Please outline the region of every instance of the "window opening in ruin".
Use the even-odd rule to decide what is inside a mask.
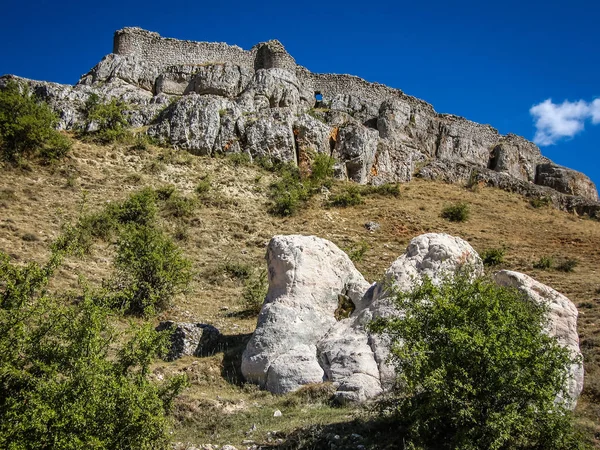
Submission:
[[[315,100],[318,102],[322,101],[322,95],[319,91],[315,92]]]

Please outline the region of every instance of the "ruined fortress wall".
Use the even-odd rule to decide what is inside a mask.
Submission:
[[[139,28],[125,28],[115,33],[114,38],[113,53],[125,56],[134,55],[149,63],[164,66],[182,64],[196,65],[214,62],[228,62],[246,67],[253,71],[254,61],[254,54],[239,47],[228,45],[224,43],[194,42],[161,37],[158,33],[146,31]]]
[[[425,101],[404,94],[401,90],[392,88],[381,84],[368,82],[358,77],[350,75],[332,74],[318,74],[312,73],[305,68],[298,66],[296,72],[297,76],[302,84],[316,93],[322,94],[324,99],[327,100],[337,95],[348,95],[355,96],[366,102],[379,106],[385,101],[395,99],[406,102],[430,113],[435,114],[433,107]]]

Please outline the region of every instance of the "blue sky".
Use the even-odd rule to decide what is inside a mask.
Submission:
[[[596,0],[447,1],[403,1],[377,2],[329,1],[279,2],[271,1],[173,2],[110,0],[99,2],[4,0],[0,22],[0,74],[10,73],[30,78],[73,84],[112,49],[112,32],[125,26],[139,26],[159,33],[164,36],[203,41],[219,41],[238,45],[246,49],[261,41],[278,38],[298,62],[315,72],[349,73],[394,87],[432,103],[437,111],[459,115],[478,122],[491,124],[502,133],[512,132],[542,143],[542,153],[558,163],[584,172],[600,186],[600,101],[593,102],[600,94],[600,35],[598,31],[600,3]],[[534,111],[538,114],[534,119],[529,109],[540,104]]]

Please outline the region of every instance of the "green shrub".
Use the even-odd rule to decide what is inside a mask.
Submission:
[[[155,219],[157,211],[157,204],[156,206],[157,194],[152,188],[146,188],[132,194],[128,199],[121,203],[114,203],[109,209],[109,213],[113,215],[120,224],[125,224],[134,223],[140,225],[149,225],[153,223]]]
[[[246,166],[250,165],[252,161],[251,156],[247,153],[244,152],[240,153],[230,153],[226,155],[226,160],[234,167]]]
[[[69,151],[72,145],[70,140],[55,129],[58,122],[57,116],[46,103],[37,100],[30,92],[27,86],[20,86],[16,81],[10,80],[0,92],[0,154],[2,159],[15,162],[26,156],[36,156],[48,161],[60,159]]]
[[[397,385],[385,406],[392,413],[400,432],[398,442],[403,448],[470,449],[578,449],[584,447],[574,430],[571,414],[562,402],[555,402],[557,395],[566,396],[567,370],[572,361],[566,348],[560,346],[556,339],[545,334],[548,311],[547,307],[532,301],[517,290],[501,287],[489,279],[472,279],[466,274],[458,274],[437,286],[427,279],[410,293],[398,293],[395,306],[405,314],[402,319],[380,319],[371,324],[371,329],[382,334],[390,340],[391,361],[396,368],[399,379]]]
[[[93,140],[102,144],[107,144],[117,142],[131,141],[133,138],[128,129],[129,125],[125,117],[125,112],[128,107],[125,103],[115,97],[108,101],[103,100],[96,94],[91,94],[86,103],[84,108],[85,120],[84,128],[82,136],[89,137]]]
[[[556,265],[556,269],[560,271],[567,272],[573,272],[575,268],[578,264],[578,261],[574,259],[568,258],[561,261]]]
[[[401,192],[399,183],[386,183],[379,185],[366,185],[361,188],[361,194],[366,196],[370,195],[391,196],[395,197],[399,197]]]
[[[271,204],[269,208],[269,213],[280,216],[290,216],[296,213],[302,204],[304,204],[312,195],[311,189],[301,181],[299,171],[297,167],[287,165],[282,168],[279,179],[270,185],[270,192]]]
[[[170,216],[178,218],[187,217],[191,216],[194,212],[197,205],[196,199],[182,196],[177,194],[173,194],[166,200],[165,207],[166,211]]]
[[[128,314],[150,316],[169,307],[174,296],[187,290],[192,277],[191,262],[183,256],[179,248],[161,231],[151,226],[134,224],[126,227],[122,232],[117,243],[117,252],[114,263],[116,274],[107,284],[108,292],[105,298],[101,299],[111,307],[119,309]]]
[[[81,295],[76,304],[48,295],[46,289],[49,280],[60,261],[55,252],[46,266],[32,264],[22,267],[11,264],[7,256],[0,253],[0,435],[0,449],[25,449],[46,448],[72,450],[87,448],[101,450],[166,449],[169,443],[170,413],[173,400],[185,385],[186,379],[180,376],[157,385],[149,380],[150,364],[156,356],[166,353],[169,334],[155,332],[150,325],[118,332],[110,325],[108,313],[92,301],[88,292]]]
[[[195,191],[198,195],[202,196],[208,193],[211,189],[211,183],[210,178],[206,177],[200,181],[197,185],[195,189]]]
[[[165,201],[169,199],[176,191],[176,189],[174,185],[166,185],[155,189],[156,195],[159,201],[160,200]]]
[[[310,181],[319,187],[325,184],[330,185],[334,172],[335,158],[323,153],[317,153],[314,158],[311,165]]]
[[[361,195],[361,189],[357,186],[351,185],[346,187],[342,192],[331,197],[328,203],[329,206],[340,207],[346,207],[355,206],[365,203]]]
[[[551,204],[551,199],[547,197],[542,197],[538,198],[532,198],[529,200],[529,204],[534,208],[540,208],[545,207]]]
[[[245,281],[242,297],[247,311],[253,314],[258,314],[261,309],[268,290],[267,272],[263,270],[258,276],[252,276]]]
[[[484,265],[489,266],[495,266],[503,263],[504,261],[505,252],[506,252],[504,248],[491,248],[483,251],[480,255],[483,261]]]
[[[468,220],[470,213],[470,209],[468,204],[464,203],[456,203],[456,204],[445,207],[441,213],[441,217],[446,219],[452,222],[464,222]]]
[[[536,269],[545,270],[549,269],[553,266],[554,262],[552,257],[542,256],[539,260],[534,263],[533,266]]]

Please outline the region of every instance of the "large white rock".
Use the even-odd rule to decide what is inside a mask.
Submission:
[[[503,270],[494,274],[494,279],[499,285],[513,287],[526,294],[529,299],[540,304],[548,305],[549,311],[548,334],[557,338],[558,343],[567,348],[571,356],[578,361],[569,367],[569,376],[567,380],[567,390],[569,397],[569,404],[573,409],[583,388],[584,371],[583,366],[583,358],[579,346],[579,339],[577,331],[577,325],[578,311],[574,304],[566,297],[555,290],[543,284],[524,274],[512,271]]]
[[[338,295],[345,295],[355,302],[360,299],[369,286],[345,253],[329,241],[312,236],[291,235],[287,236],[276,236],[270,241],[267,251],[269,289],[258,320],[257,328],[247,346],[242,358],[242,372],[247,380],[258,384],[278,394],[294,390],[307,383],[321,382],[327,377],[318,360],[316,344],[336,322],[334,314],[338,306]]]
[[[364,401],[379,395],[394,379],[394,369],[387,364],[387,347],[379,336],[371,336],[365,329],[366,324],[375,317],[397,314],[390,301],[391,286],[405,291],[427,276],[438,283],[442,278],[442,273],[449,274],[468,263],[479,274],[482,269],[481,261],[471,246],[462,239],[443,234],[426,234],[412,240],[405,254],[396,260],[388,270],[383,282],[370,286],[356,269],[345,253],[329,241],[311,236],[277,236],[272,239],[267,250],[269,273],[269,290],[258,320],[257,328],[243,355],[242,372],[247,380],[258,384],[275,393],[289,392],[305,384],[328,380],[337,386],[336,395],[340,401]],[[349,318],[337,321],[335,315],[340,295],[346,296],[356,307]]]

